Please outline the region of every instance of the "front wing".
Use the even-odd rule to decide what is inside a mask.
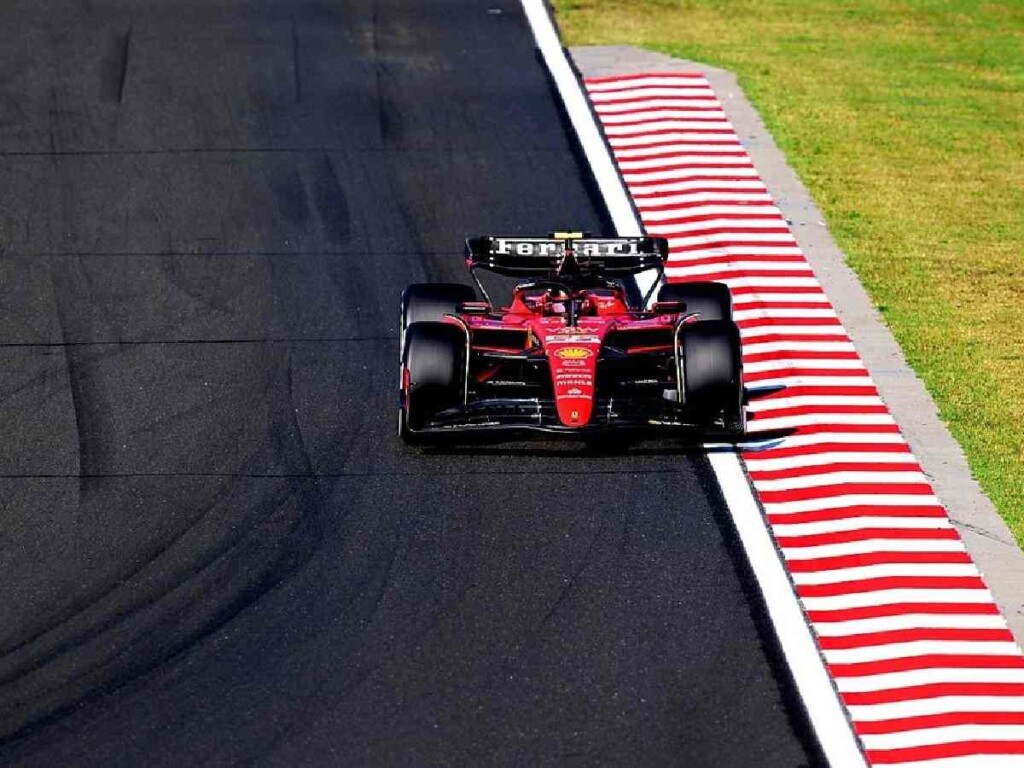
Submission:
[[[465,434],[485,435],[490,432],[504,439],[511,433],[521,433],[525,436],[538,433],[586,436],[617,431],[686,436],[713,441],[731,442],[741,439],[745,433],[744,424],[730,424],[723,414],[710,414],[674,401],[649,398],[600,397],[595,401],[591,419],[588,424],[576,427],[564,426],[558,418],[553,400],[541,398],[491,398],[477,400],[439,412],[418,434],[438,436]]]

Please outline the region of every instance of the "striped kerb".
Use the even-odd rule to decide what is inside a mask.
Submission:
[[[743,343],[745,382],[752,393],[750,429],[754,436],[741,455],[830,672],[872,766],[1024,766],[1024,658],[968,553],[884,403],[847,333],[704,76],[698,73],[652,73],[584,81],[647,233],[668,237],[671,253],[666,276],[672,281],[721,281],[730,287]]]

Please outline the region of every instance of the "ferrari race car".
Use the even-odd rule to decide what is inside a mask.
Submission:
[[[558,233],[549,238],[475,237],[466,241],[466,263],[480,293],[463,284],[411,284],[401,297],[401,373],[399,434],[408,443],[438,442],[468,433],[564,433],[582,436],[622,429],[684,433],[707,439],[736,440],[746,431],[739,331],[733,320],[729,287],[716,283],[662,284],[668,248],[665,238],[594,238]],[[477,273],[478,269],[516,279],[508,306],[494,306]],[[650,295],[638,299],[634,275],[657,269],[658,300],[646,309]]]

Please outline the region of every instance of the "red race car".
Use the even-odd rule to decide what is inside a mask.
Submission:
[[[655,304],[637,295],[634,275],[654,269],[662,283],[668,243],[662,238],[594,238],[558,233],[549,238],[479,237],[467,239],[466,262],[483,300],[472,287],[460,284],[413,284],[403,292],[401,303],[401,374],[399,434],[408,443],[438,442],[471,432],[505,436],[528,432],[559,433],[583,436],[614,430],[687,433],[707,439],[736,440],[745,433],[745,417],[739,330],[733,320],[729,287],[716,283],[661,284]],[[508,306],[494,306],[476,271],[481,270],[517,279]]]

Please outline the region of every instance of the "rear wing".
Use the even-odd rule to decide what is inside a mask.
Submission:
[[[466,242],[466,258],[469,269],[480,268],[502,275],[516,277],[564,277],[582,275],[617,277],[631,275],[651,269],[663,270],[668,254],[667,239],[656,237],[601,238],[586,237],[575,233],[557,233],[549,238],[533,238],[482,236],[469,238]]]

